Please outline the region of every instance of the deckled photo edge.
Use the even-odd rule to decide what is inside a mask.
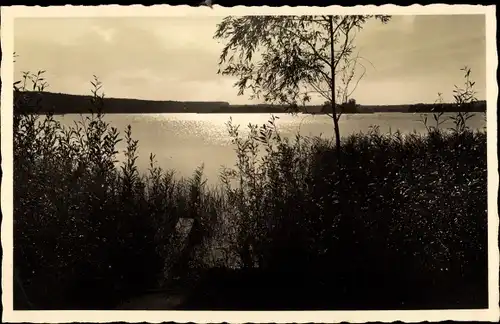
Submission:
[[[3,83],[1,100],[5,107],[1,109],[2,141],[2,187],[1,196],[3,220],[2,225],[2,246],[4,253],[2,265],[2,302],[4,307],[3,321],[14,322],[58,323],[75,321],[90,322],[161,322],[165,321],[186,322],[267,322],[288,323],[344,321],[358,323],[369,321],[377,321],[390,322],[398,320],[405,322],[438,321],[447,320],[473,320],[496,321],[499,315],[498,303],[499,297],[498,273],[499,265],[497,196],[498,192],[498,165],[496,147],[496,108],[498,88],[495,75],[498,59],[495,38],[496,27],[495,6],[467,5],[449,5],[439,4],[423,6],[415,5],[404,7],[389,4],[382,6],[360,6],[344,8],[335,6],[325,8],[303,7],[242,7],[226,8],[215,5],[214,9],[185,6],[174,6],[162,5],[150,7],[140,6],[120,6],[116,5],[89,7],[26,7],[18,6],[2,8],[1,36],[3,58],[1,70]],[[229,312],[131,311],[13,311],[12,288],[12,240],[13,184],[12,169],[12,92],[10,86],[13,82],[13,37],[14,19],[18,17],[89,17],[108,16],[215,16],[234,15],[279,14],[296,15],[317,13],[319,9],[323,14],[330,9],[339,14],[370,13],[383,13],[395,15],[436,14],[485,14],[487,18],[487,82],[488,176],[488,218],[489,236],[488,240],[489,262],[489,310],[403,311],[340,311],[300,312]]]
[[[13,309],[13,303],[12,292],[13,288],[12,281],[13,274],[12,270],[13,264],[13,216],[13,153],[12,149],[13,143],[12,124],[13,118],[12,108],[13,58],[13,17],[7,13],[6,8],[1,7],[1,44],[2,50],[1,75],[2,85],[0,110],[1,116],[1,166],[2,170],[1,189],[1,203],[0,203],[2,215],[1,234],[1,241],[3,254],[2,263],[2,304],[4,309]],[[5,321],[6,316],[4,311],[3,316]]]
[[[487,79],[487,147],[488,185],[488,264],[489,276],[488,280],[489,286],[489,309],[496,309],[498,319],[499,303],[499,267],[500,263],[499,256],[499,249],[498,234],[499,229],[498,200],[499,182],[498,163],[497,140],[497,110],[498,86],[496,77],[496,73],[498,66],[498,51],[496,43],[496,36],[497,25],[495,11],[495,6],[486,12],[486,63],[487,71],[486,75]]]
[[[338,14],[383,14],[411,15],[422,14],[426,15],[439,14],[485,14],[488,9],[494,6],[470,5],[454,5],[440,4],[424,5],[415,4],[407,7],[390,4],[378,6],[373,5],[346,7],[339,6],[319,7],[310,7],[306,6],[292,7],[285,6],[281,7],[258,6],[252,7],[239,6],[231,7],[221,7],[214,1],[213,9],[203,6],[198,7],[185,5],[172,6],[168,5],[156,5],[152,6],[136,5],[127,6],[115,5],[85,6],[60,6],[44,7],[14,6],[6,8],[11,16],[18,17],[94,17],[99,16],[114,17],[161,16],[159,17],[174,16],[216,16],[233,15],[237,16],[266,14],[271,15],[275,14],[282,15],[299,15],[324,13],[330,10]]]

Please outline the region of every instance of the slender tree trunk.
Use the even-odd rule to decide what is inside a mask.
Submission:
[[[335,36],[333,33],[333,16],[329,16],[329,23],[331,59],[331,76],[332,74],[331,85],[332,101],[331,101],[335,135],[337,158],[337,168],[336,172],[338,177],[337,191],[339,198],[340,219],[336,230],[337,234],[336,253],[335,257],[344,264],[339,271],[349,273],[352,268],[353,270],[353,265],[351,261],[351,253],[357,253],[353,250],[354,230],[354,225],[349,210],[349,196],[346,179],[343,170],[342,172],[343,160],[341,150],[341,146],[339,126],[338,122],[339,120],[337,113],[335,101],[335,66],[334,43]],[[337,245],[342,243],[342,246]]]
[[[336,145],[338,161],[340,167],[340,148],[341,148],[339,127],[336,108],[335,83],[335,62],[334,45],[333,22],[333,16],[329,16],[329,31],[330,35],[331,65],[331,82],[330,87],[332,99],[330,103],[332,110],[332,117],[334,125],[334,129]]]

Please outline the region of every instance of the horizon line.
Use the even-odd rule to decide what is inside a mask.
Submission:
[[[222,101],[216,100],[210,101],[194,100],[196,101],[182,100],[158,99],[130,98],[126,97],[111,97],[104,96],[104,100],[108,99],[119,100],[143,101],[150,102],[167,102],[190,103],[216,103],[227,104],[230,106],[287,106],[286,104],[266,103],[233,103],[226,101]],[[363,104],[356,102],[357,106],[372,107],[382,106],[393,107],[403,106],[420,105],[430,105],[443,104],[448,105],[457,103],[451,102],[441,102],[443,103],[431,102],[404,103],[396,104]],[[43,93],[55,95],[71,96],[80,97],[93,97],[93,94],[80,94],[59,92],[45,91],[21,91],[19,92],[36,93]],[[323,106],[323,104],[311,104],[301,105],[306,107],[317,106]],[[477,99],[475,103],[487,102],[487,99]],[[339,102],[338,105],[342,105]]]

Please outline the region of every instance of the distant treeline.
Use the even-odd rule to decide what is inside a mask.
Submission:
[[[136,113],[283,113],[289,111],[289,107],[282,105],[259,104],[255,105],[231,105],[227,102],[203,102],[159,101],[116,98],[104,98],[103,113],[121,113],[125,114]],[[70,114],[89,113],[89,103],[92,99],[92,96],[75,95],[45,92],[19,92],[14,94],[15,100],[22,96],[28,96],[33,105],[23,105],[23,112],[39,113]],[[452,112],[461,111],[486,112],[486,101],[482,100],[467,106],[460,106],[456,104],[425,104],[421,103],[408,105],[353,105],[349,104],[339,105],[341,110],[345,113],[406,112]],[[313,114],[323,114],[331,112],[331,107],[323,105],[312,105],[296,108],[298,112]]]

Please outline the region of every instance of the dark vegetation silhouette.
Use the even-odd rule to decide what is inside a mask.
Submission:
[[[231,105],[226,102],[190,102],[168,101],[158,101],[118,98],[104,98],[103,113],[110,114],[189,113],[228,113],[232,114],[243,113],[267,113],[280,114],[289,112],[289,106],[285,105],[271,104],[239,105]],[[37,113],[42,114],[51,113],[55,115],[70,114],[84,114],[89,113],[89,102],[91,96],[76,95],[46,92],[28,92],[21,92],[16,96],[29,96],[33,101],[40,100],[40,107],[20,107],[24,113]],[[427,103],[396,105],[361,105],[348,102],[338,106],[338,111],[347,114],[366,113],[389,112],[409,113],[422,112],[432,113],[437,111],[450,112],[458,112],[463,109],[454,103],[443,103],[438,107],[433,103]],[[331,113],[331,107],[323,105],[308,105],[297,107],[298,112],[306,114],[321,114],[325,115]],[[471,112],[486,112],[486,101],[477,101],[471,108]]]
[[[88,103],[90,111],[72,126],[62,125],[50,114],[25,113],[27,106],[34,111],[43,103],[20,93],[44,91],[43,73],[27,74],[15,85],[14,126],[14,262],[27,296],[35,309],[111,309],[153,290],[166,296],[183,295],[173,309],[380,309],[487,308],[487,190],[486,130],[469,130],[467,123],[470,113],[465,111],[454,115],[454,129],[443,129],[439,121],[447,116],[437,113],[429,120],[422,118],[428,129],[428,134],[380,133],[377,128],[342,139],[339,153],[334,140],[297,136],[293,141],[282,137],[273,117],[265,126],[249,125],[250,133],[244,137],[230,120],[227,126],[237,154],[237,165],[221,171],[219,187],[208,187],[204,181],[202,165],[189,179],[176,178],[173,172],[157,167],[152,153],[149,170],[138,170],[135,163],[138,144],[133,138],[130,125],[122,134],[102,118],[105,103],[98,78],[92,82],[93,92]],[[465,69],[466,85],[456,89],[456,100],[464,109],[475,100],[469,69]],[[117,163],[115,144],[122,139],[127,143],[124,161]],[[19,290],[14,290],[15,309],[27,308],[22,303]],[[186,236],[178,227],[187,221],[191,229]],[[340,219],[349,219],[349,227],[339,227]],[[345,164],[335,163],[340,153]]]

